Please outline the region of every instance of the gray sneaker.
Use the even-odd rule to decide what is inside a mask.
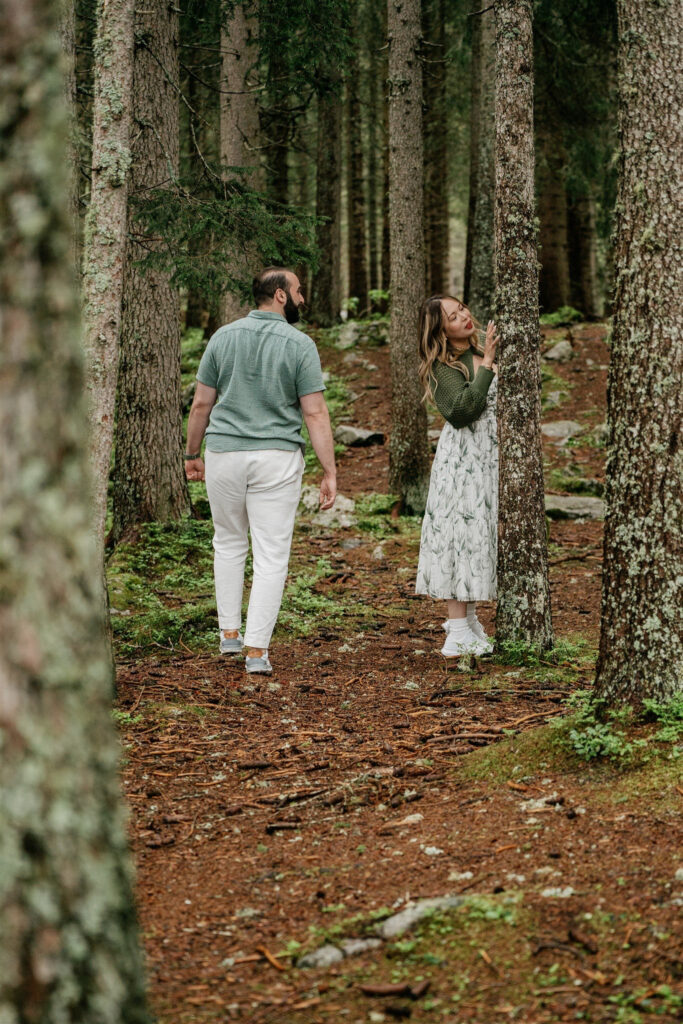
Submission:
[[[266,650],[262,657],[245,657],[245,665],[247,673],[254,674],[268,675],[272,673],[272,666],[268,658],[268,653]]]
[[[239,633],[238,636],[234,638],[226,638],[221,635],[220,640],[220,654],[241,654],[243,647],[243,638]]]

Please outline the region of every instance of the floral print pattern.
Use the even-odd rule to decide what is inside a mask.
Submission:
[[[496,417],[497,375],[490,385],[485,409],[479,418],[467,426],[458,429],[447,423],[443,428],[432,467],[427,505],[423,523],[416,586],[416,593],[447,600],[452,599],[467,602],[493,600],[496,596],[496,574],[498,519],[498,452]]]

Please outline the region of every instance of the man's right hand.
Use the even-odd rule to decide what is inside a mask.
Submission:
[[[320,487],[319,501],[321,510],[326,510],[332,508],[336,497],[336,475],[330,474],[324,474]]]
[[[186,477],[188,481],[201,481],[205,480],[205,466],[202,458],[197,458],[199,459],[186,460],[184,464]]]

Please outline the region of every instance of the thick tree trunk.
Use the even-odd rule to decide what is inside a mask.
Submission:
[[[271,52],[268,75],[268,100],[269,108],[266,118],[265,138],[267,142],[267,173],[268,187],[271,198],[280,203],[287,203],[289,199],[289,153],[292,130],[292,116],[289,110],[289,82],[291,71],[287,54],[284,48]]]
[[[128,176],[130,164],[134,36],[134,0],[100,0],[97,11],[97,33],[95,41],[93,135],[91,198],[86,223],[83,260],[84,338],[87,359],[87,385],[90,401],[90,440],[93,469],[93,529],[103,559],[108,486],[114,429],[124,268],[127,228]]]
[[[599,319],[602,313],[598,283],[597,260],[597,239],[595,201],[591,195],[582,195],[569,203],[568,208],[570,275],[570,305],[581,311],[587,319]]]
[[[422,75],[419,53],[421,29],[420,0],[388,0],[389,72],[389,171],[390,175],[391,343],[392,423],[390,446],[390,477],[392,489],[399,495],[406,510],[422,513],[425,507],[429,478],[430,460],[427,436],[427,418],[418,375],[417,335],[418,313],[425,296],[423,205]]]
[[[618,0],[619,34],[620,167],[615,260],[617,273],[608,393],[609,447],[608,451],[600,650],[595,687],[612,705],[619,702],[639,703],[644,698],[666,700],[683,689],[683,638],[681,628],[681,580],[683,576],[683,523],[680,500],[683,471],[681,380],[683,373],[683,276],[680,249],[683,227],[681,204],[683,153],[683,130],[680,68],[683,64],[683,11],[678,5],[638,0]]]
[[[537,177],[540,258],[540,307],[545,314],[569,304],[570,292],[567,195],[565,182],[566,154],[556,113],[544,103],[538,120],[537,139],[539,150]]]
[[[470,186],[464,292],[465,301],[481,323],[486,323],[492,315],[494,292],[494,202],[495,180],[495,26],[493,10],[485,10],[473,18],[473,52],[470,151]],[[481,10],[480,0],[474,0],[473,8],[477,11]]]
[[[553,645],[548,574],[540,419],[540,336],[538,318],[537,244],[534,213],[533,56],[532,35],[532,0],[498,0],[496,7],[496,186],[495,223],[497,324],[500,332],[498,415],[500,461],[497,638],[504,641],[520,641],[545,649]]]
[[[387,293],[390,287],[391,273],[389,199],[390,187],[389,173],[390,159],[389,126],[389,58],[387,9],[383,4],[383,35],[385,39],[382,63],[382,143],[383,165],[382,237],[381,254],[381,272],[382,288]]]
[[[0,352],[0,518],[3,524],[3,555],[0,559],[0,728],[2,735],[0,829],[2,951],[0,957],[0,1019],[10,1022],[61,1022],[106,1021],[112,1024],[144,1024],[147,1018],[117,765],[119,749],[111,717],[112,676],[102,625],[101,575],[90,529],[87,426],[74,268],[70,257],[73,231],[69,198],[68,122],[59,49],[58,3],[53,0],[23,0],[2,5],[0,12],[0,108],[3,112],[0,190],[3,226],[0,242],[0,292],[3,308],[3,342]]]
[[[445,11],[444,0],[430,0],[423,6],[426,55],[424,79],[425,91],[424,179],[425,183],[425,238],[427,274],[426,290],[428,294],[444,293],[447,289],[449,244],[449,225],[448,194],[446,82]]]
[[[77,96],[76,71],[76,37],[75,0],[60,0],[60,31],[65,61],[64,79],[67,108],[70,113],[68,158],[70,166],[69,200],[75,229],[72,235],[72,258],[77,274],[80,270],[80,218],[79,195],[80,162],[78,144]]]
[[[222,166],[250,168],[246,183],[260,190],[264,185],[260,154],[260,128],[256,93],[252,79],[257,56],[255,41],[257,36],[257,22],[255,16],[245,4],[238,4],[227,14],[221,37],[220,148]],[[220,319],[225,323],[246,315],[252,304],[245,302],[237,295],[228,292],[221,298]],[[255,271],[253,257],[248,251],[236,258],[233,273],[238,278],[248,280]]]
[[[368,94],[367,142],[368,214],[368,255],[369,289],[374,291],[380,288],[381,278],[380,255],[380,238],[379,177],[382,162],[379,158],[378,125],[381,121],[382,111],[379,101],[380,95],[380,78],[381,60],[377,51],[379,34],[382,28],[373,16],[370,26],[370,44],[368,58],[369,65],[367,74]],[[371,9],[372,14],[376,14],[374,4]]]
[[[338,92],[327,91],[320,96],[318,103],[317,138],[316,215],[319,219],[317,230],[317,242],[320,253],[320,263],[313,279],[311,302],[311,318],[323,326],[329,326],[337,319],[340,308],[339,276],[340,272],[341,154],[342,103]]]
[[[349,295],[358,300],[357,312],[361,314],[368,309],[368,281],[366,207],[363,173],[363,155],[360,92],[360,62],[356,45],[349,75],[346,80],[347,100],[347,183],[349,219],[349,249],[348,253]],[[357,3],[355,3],[352,24],[357,31],[358,26]]]
[[[182,420],[180,374],[180,325],[178,293],[163,273],[139,270],[135,264],[156,241],[143,235],[140,227],[133,226],[126,257],[119,379],[112,539],[116,542],[142,522],[177,519],[189,506],[182,457]],[[136,34],[141,41],[136,51],[134,66],[134,143],[130,190],[133,195],[164,186],[177,174],[179,149],[178,114],[178,92],[177,9],[160,0],[149,0],[136,13]]]

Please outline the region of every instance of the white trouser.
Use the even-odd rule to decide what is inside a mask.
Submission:
[[[240,630],[245,563],[248,551],[248,529],[251,534],[253,557],[253,581],[249,603],[244,640],[246,647],[268,648],[281,603],[287,571],[296,511],[299,503],[304,462],[301,451],[268,450],[206,453],[206,484],[214,526],[214,570],[219,626],[221,630]]]

